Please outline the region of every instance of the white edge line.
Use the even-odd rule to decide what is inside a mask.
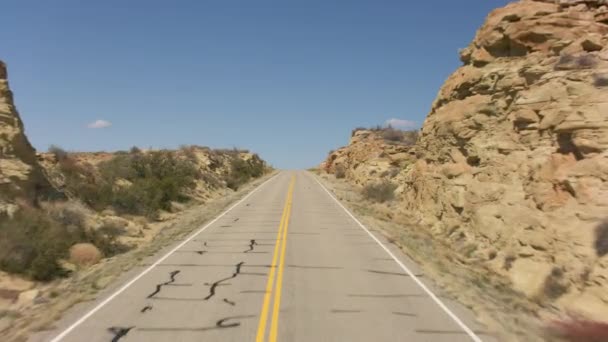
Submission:
[[[382,247],[403,270],[430,296],[433,301],[459,325],[469,336],[474,342],[483,342],[480,338],[463,322],[432,292],[422,281],[418,279],[412,271],[407,267],[375,236],[340,202],[336,198],[316,177],[313,177],[315,180],[323,189],[363,230],[367,232],[370,237]]]
[[[119,289],[96,306],[50,341],[51,342],[59,342],[73,330],[81,324],[116,297],[162,262],[177,250],[182,247],[217,221],[256,192],[263,186],[276,177],[280,172],[258,186],[253,190],[226,210],[191,235],[147,268],[124,285]]]

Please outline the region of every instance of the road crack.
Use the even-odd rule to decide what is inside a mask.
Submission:
[[[129,332],[131,330],[136,327],[132,326],[130,327],[112,327],[108,328],[108,331],[113,334],[114,334],[114,336],[111,341],[114,342],[118,342],[122,337],[126,336]]]
[[[156,287],[155,291],[148,295],[147,298],[151,298],[160,292],[163,286],[169,285],[175,282],[175,279],[176,275],[180,273],[180,270],[176,270],[171,272],[170,273],[170,280],[166,282],[162,283],[156,285]]]
[[[255,239],[252,239],[250,240],[249,249],[243,252],[246,253],[250,252],[254,250],[254,246],[258,244],[257,243]]]
[[[242,261],[236,265],[236,269],[235,271],[230,277],[224,278],[215,282],[210,285],[210,292],[208,296],[204,298],[204,300],[208,300],[213,297],[216,293],[216,290],[217,286],[224,285],[223,282],[236,278],[241,272],[241,269],[244,264]],[[208,282],[205,285],[209,286]]]

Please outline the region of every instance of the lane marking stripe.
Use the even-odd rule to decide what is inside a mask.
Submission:
[[[291,181],[288,199],[289,198],[286,218],[283,231],[281,251],[279,266],[278,270],[277,281],[274,295],[273,312],[272,316],[269,340],[271,342],[276,342],[278,334],[278,325],[282,290],[283,276],[287,238],[288,231],[293,199],[293,195],[296,178],[294,174]]]
[[[100,303],[71,325],[50,341],[51,342],[59,342],[72,331],[81,324],[112,300],[123,292],[138,280],[151,271],[155,267],[168,258],[169,256],[189,242],[195,237],[228,213],[264,186],[277,177],[281,173],[278,173],[265,181],[214,219],[192,234],[186,239],[171,250],[120,288]]]
[[[314,175],[313,178],[330,197],[371,237],[378,245],[384,249],[388,255],[414,280],[419,287],[423,289],[444,312],[461,328],[466,332],[473,341],[478,342],[483,342],[471,329],[454,314],[438,297],[407,267],[375,236],[340,202],[336,198]]]
[[[260,320],[258,326],[256,337],[256,342],[263,342],[265,337],[266,327],[270,301],[274,284],[277,260],[279,254],[279,250],[281,242],[281,234],[285,225],[285,220],[287,212],[289,197],[289,191],[288,191],[284,206],[283,211],[278,230],[270,269],[265,292],[264,299],[260,315]]]

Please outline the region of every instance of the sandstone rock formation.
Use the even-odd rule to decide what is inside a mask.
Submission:
[[[472,257],[488,266],[496,275],[510,279],[513,287],[531,299],[550,302],[562,309],[594,319],[605,319],[608,315],[608,224],[601,224],[608,216],[608,5],[604,0],[543,1],[523,0],[492,12],[470,45],[460,53],[464,65],[451,75],[441,89],[422,128],[421,135],[415,147],[416,161],[405,167],[396,178],[404,189],[400,197],[402,212],[438,238],[449,241],[456,251],[463,246],[474,244],[476,249]],[[355,147],[357,140],[350,146],[331,156],[326,163],[326,169],[333,173],[332,163],[367,147]],[[357,162],[350,161],[346,177],[362,183],[355,166]],[[373,153],[382,154],[381,147]]]
[[[412,162],[415,158],[412,146],[404,144],[400,144],[388,141],[382,137],[382,130],[375,130],[358,129],[353,132],[348,146],[339,149],[330,153],[327,159],[320,167],[330,173],[336,173],[336,171],[345,172],[345,176],[354,183],[358,185],[364,185],[373,179],[386,177],[395,175],[404,167]]]
[[[0,61],[0,211],[10,210],[11,205],[17,200],[31,203],[42,197],[52,196],[55,192],[44,176],[36,160],[36,153],[24,134],[23,124],[13,102],[13,96],[8,85],[6,68],[4,63]]]

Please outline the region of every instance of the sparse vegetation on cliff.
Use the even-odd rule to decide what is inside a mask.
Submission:
[[[116,239],[118,232],[105,229],[92,229],[86,225],[84,214],[71,203],[61,202],[53,205],[47,210],[24,207],[14,213],[12,217],[4,214],[0,217],[0,269],[9,272],[27,275],[36,280],[46,281],[67,274],[66,270],[60,265],[60,260],[65,259],[68,255],[69,248],[74,244],[84,242],[93,244],[103,252],[106,257],[124,251],[125,247],[119,244]]]
[[[202,182],[212,188],[219,188],[224,182],[228,188],[235,190],[245,183],[264,174],[267,170],[266,164],[256,155],[246,160],[240,155],[248,152],[237,150],[212,150],[195,146],[182,147],[178,152],[165,150],[143,152],[139,149],[133,147],[130,152],[117,153],[107,160],[100,162],[94,167],[87,163],[79,162],[75,156],[54,145],[49,151],[55,156],[63,183],[63,189],[69,196],[80,200],[97,211],[112,208],[119,214],[141,215],[154,219],[161,210],[170,211],[172,202],[187,202],[191,197],[191,193],[198,182]],[[197,151],[206,151],[212,160],[209,166],[211,170],[202,169],[198,164]],[[220,167],[220,158],[227,159],[227,171],[214,174],[213,169]]]
[[[367,185],[362,189],[362,193],[365,198],[374,202],[383,203],[394,199],[395,195],[394,192],[397,187],[395,184],[387,180],[377,182],[375,183],[371,183]]]
[[[418,138],[419,132],[416,130],[401,130],[393,127],[389,125],[390,126],[378,126],[370,128],[366,128],[360,127],[356,128],[351,131],[351,136],[354,136],[356,132],[361,131],[370,131],[378,133],[385,141],[390,142],[397,143],[405,145],[414,145]]]
[[[246,183],[253,178],[257,178],[264,174],[266,168],[264,164],[256,155],[255,157],[248,160],[245,160],[237,157],[232,159],[230,166],[231,167],[230,172],[226,180],[227,185],[230,189],[237,190],[241,186]]]

